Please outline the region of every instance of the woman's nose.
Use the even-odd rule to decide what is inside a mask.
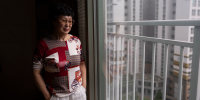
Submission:
[[[69,21],[66,21],[65,26],[71,26],[73,24]]]

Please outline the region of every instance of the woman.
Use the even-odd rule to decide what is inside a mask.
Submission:
[[[81,44],[80,40],[76,37],[68,33],[72,30],[71,29],[74,21],[73,18],[74,15],[72,9],[63,4],[58,4],[55,6],[51,7],[49,17],[52,24],[52,34],[48,36],[40,41],[38,46],[37,46],[33,61],[33,72],[35,79],[36,83],[41,91],[45,99],[46,100],[86,100],[85,87],[86,89],[86,68],[84,60],[81,52],[82,50]],[[41,72],[41,70],[44,70],[44,77],[42,77]]]

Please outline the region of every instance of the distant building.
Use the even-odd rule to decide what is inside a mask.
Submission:
[[[119,68],[123,67],[124,69],[124,73],[127,73],[126,69],[128,65],[129,66],[129,70],[130,78],[133,74],[134,68],[134,56],[138,56],[135,58],[140,58],[136,60],[139,61],[139,62],[136,69],[136,73],[141,73],[141,67],[142,69],[141,62],[142,56],[140,51],[142,50],[141,46],[141,42],[138,42],[136,47],[134,44],[135,40],[130,40],[128,41],[118,37],[118,38],[111,35],[108,33],[112,33],[116,34],[116,26],[107,26],[107,47],[107,59],[108,57],[107,65],[112,74],[117,76],[114,76],[116,80],[115,79],[114,87],[117,87],[111,91],[115,91],[114,94],[119,94],[120,88],[119,90],[120,83],[121,85],[120,80],[117,74],[118,73],[119,75],[119,72],[117,68]],[[107,0],[107,11],[106,9],[107,15],[107,22],[124,21],[133,21],[148,20],[152,20],[155,18],[155,14],[151,12],[155,12],[155,10],[153,9],[148,9],[152,7],[150,6],[155,6],[155,2],[152,2],[155,0]],[[130,26],[120,26],[119,30],[120,30],[118,34],[130,34],[137,35],[154,36],[154,27],[131,26]],[[148,42],[146,46],[147,46],[146,51],[148,52],[146,57],[145,59],[147,63],[148,61],[149,66],[145,66],[147,67],[145,71],[148,74],[152,73],[151,72],[151,56],[152,56],[150,52],[152,52],[151,45],[150,47]],[[156,89],[160,90],[163,88],[159,87],[155,88]],[[146,78],[148,79],[144,81],[146,81],[150,82],[150,78]],[[155,80],[155,84],[161,82],[156,80]],[[131,85],[132,80],[130,80],[130,84],[128,85]],[[149,93],[147,96],[145,93],[145,96],[149,97]],[[115,100],[117,100],[118,96],[117,97],[116,95]],[[133,55],[135,54],[135,51],[137,55]],[[123,44],[124,45],[119,45],[119,44]],[[133,49],[137,49],[136,51]],[[145,75],[145,77],[149,77],[147,76]],[[125,85],[127,84],[122,84]]]
[[[159,20],[166,20],[185,19],[199,19],[200,17],[200,0],[159,0],[158,3],[158,10],[157,14]],[[169,50],[169,58],[168,77],[167,100],[177,100],[178,92],[178,83],[179,67],[180,61],[179,63],[180,53],[180,47],[174,46],[176,47],[171,46]],[[177,26],[175,27],[163,26],[159,26],[158,29],[157,33],[157,37],[168,39],[172,39],[184,41],[193,42],[194,31],[194,27],[188,26],[181,27]],[[192,49],[188,48],[184,48],[184,52],[183,53],[184,57],[183,62],[183,83],[182,96],[182,100],[189,100],[190,92],[189,93],[190,87],[191,66],[192,60]],[[160,70],[159,74],[162,75],[163,73],[163,66],[164,62],[159,60],[164,58],[164,45],[163,47],[162,45],[157,47],[158,54],[157,57],[157,70]]]
[[[148,99],[149,100],[151,99],[149,99],[151,96],[151,74],[146,74],[146,76],[144,80],[144,97]],[[154,88],[154,95],[155,97],[157,93],[162,91],[163,83],[162,79],[163,80],[160,76],[155,75]],[[141,74],[137,74],[136,90],[137,92],[136,93],[139,98],[141,97],[141,93],[142,83],[142,79]]]

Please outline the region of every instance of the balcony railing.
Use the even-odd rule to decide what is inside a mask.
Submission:
[[[193,52],[191,69],[192,68],[190,85],[189,100],[198,100],[199,98],[197,94],[200,93],[199,90],[198,83],[200,79],[199,74],[200,40],[200,20],[152,20],[148,21],[136,21],[114,22],[106,24],[110,26],[115,26],[117,32],[107,34],[107,47],[106,55],[107,67],[105,72],[106,76],[106,100],[124,100],[126,97],[126,100],[130,100],[129,96],[131,95],[132,100],[144,100],[145,84],[150,85],[151,91],[150,100],[154,100],[155,94],[154,96],[154,91],[162,84],[162,100],[166,100],[167,82],[168,76],[167,78],[168,70],[168,65],[169,56],[168,58],[169,50],[169,46],[176,46],[180,47],[179,67],[178,78],[178,92],[176,96],[178,100],[182,100],[183,76],[184,49],[185,48],[192,48]],[[194,41],[192,42],[183,41],[168,39],[135,35],[120,33],[120,27],[124,25],[129,26],[194,26]],[[155,77],[156,55],[156,47],[159,43],[165,46],[164,52],[165,51],[163,72],[164,72],[163,76]],[[151,81],[148,84],[145,80],[145,48],[147,42],[151,42],[153,44],[152,55],[152,59],[151,76],[149,76]],[[142,55],[141,66],[137,57],[139,50]],[[136,94],[136,90],[137,86],[142,88],[138,91],[140,91],[139,98]],[[141,76],[136,73],[137,67],[141,67]],[[125,65],[117,62],[121,60],[125,60]],[[137,48],[140,41],[142,49]],[[116,58],[115,62],[109,58]],[[134,71],[131,73],[131,77],[130,74],[130,69]],[[132,92],[130,94],[129,91],[131,88]],[[156,84],[155,80],[159,80]],[[118,53],[113,53],[114,50]],[[162,83],[158,82],[162,80]],[[129,81],[131,78],[132,82]],[[133,54],[130,53],[134,51]],[[142,84],[135,83],[137,82]],[[134,49],[133,48],[134,45]]]

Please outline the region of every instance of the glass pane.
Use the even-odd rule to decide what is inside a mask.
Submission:
[[[107,25],[105,45],[106,53],[105,75],[106,79],[106,100],[141,100],[142,98],[145,100],[151,100],[151,96],[153,93],[153,100],[161,100],[163,97],[163,92],[165,87],[166,91],[166,99],[172,99],[170,98],[178,99],[179,85],[178,79],[179,75],[180,52],[180,46],[169,45],[168,49],[166,50],[167,44],[150,42],[145,40],[145,42],[133,36],[135,35],[166,39],[175,40],[179,40],[187,42],[193,42],[194,30],[194,26],[186,26],[182,27],[178,26],[143,26],[123,25],[119,25],[112,22],[134,21],[151,20],[167,20],[186,19],[190,19],[197,18],[198,12],[197,8],[191,7],[191,5],[197,5],[197,0],[193,0],[191,3],[189,0],[106,0],[106,21]],[[183,62],[183,79],[182,100],[187,100],[190,95],[190,84],[192,52],[192,48],[184,47],[183,52],[184,57]],[[154,63],[155,64],[154,74],[152,68]],[[154,46],[155,44],[155,56],[153,53]],[[152,74],[154,77],[154,82],[152,82]],[[165,72],[167,73],[166,80],[165,79]],[[155,63],[153,61],[154,55],[155,57]],[[166,87],[164,86],[165,84],[166,81]],[[168,56],[166,59],[166,54]],[[151,87],[154,86],[154,89]]]

